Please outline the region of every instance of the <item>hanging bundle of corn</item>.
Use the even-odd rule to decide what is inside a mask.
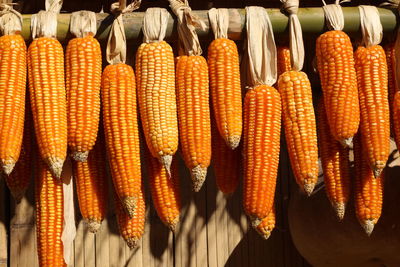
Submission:
[[[362,45],[358,47],[354,54],[358,85],[361,119],[360,127],[362,144],[365,150],[369,166],[373,169],[374,174],[377,178],[385,167],[390,151],[390,120],[388,98],[388,79],[386,59],[384,50],[379,44],[381,41],[383,33],[377,8],[372,6],[359,6],[361,21],[361,27],[363,35]]]
[[[210,85],[214,115],[219,133],[231,149],[235,149],[239,145],[242,132],[242,103],[241,88],[240,73],[238,49],[234,41],[228,39],[229,15],[228,9],[220,8],[219,9],[211,8],[208,13],[210,23],[215,39],[210,44],[208,48],[208,62],[210,81]]]
[[[130,249],[137,247],[140,240],[144,232],[145,224],[145,205],[143,188],[141,188],[138,198],[136,206],[135,212],[132,217],[128,216],[124,210],[123,205],[118,197],[114,192],[114,198],[116,209],[117,221],[120,233],[123,238]]]
[[[178,147],[178,126],[175,87],[174,55],[171,46],[163,40],[165,36],[168,22],[170,15],[166,9],[154,8],[150,8],[146,10],[143,25],[144,42],[139,48],[136,55],[136,68],[137,88],[141,120],[147,145],[153,157],[157,157],[169,172],[173,156],[176,152]]]
[[[67,129],[66,96],[64,74],[64,59],[63,48],[56,38],[57,26],[57,14],[61,8],[61,5],[56,5],[62,0],[55,0],[49,7],[49,11],[41,11],[32,17],[32,22],[31,27],[33,40],[28,49],[28,66],[29,84],[31,105],[34,122],[36,137],[41,158],[48,164],[52,173],[55,177],[60,178],[67,151]]]
[[[350,180],[349,157],[349,149],[344,147],[332,137],[327,119],[324,102],[322,98],[318,104],[318,137],[321,161],[323,170],[324,183],[327,195],[340,221],[344,218],[346,205],[350,197]]]
[[[98,130],[100,106],[100,90],[102,62],[100,45],[94,37],[96,33],[96,17],[94,12],[88,11],[73,12],[71,16],[70,29],[72,34],[76,37],[69,41],[66,51],[66,81],[67,103],[68,125],[68,145],[73,159],[79,161],[86,161],[89,152],[94,146],[96,139]]]
[[[23,135],[25,104],[26,82],[26,45],[24,39],[20,34],[22,29],[22,18],[21,14],[14,10],[11,5],[4,3],[9,1],[3,1],[0,5],[0,32],[2,36],[0,38],[0,116],[1,120],[0,129],[0,161],[1,167],[6,175],[10,174],[19,157],[20,153]]]
[[[241,168],[241,146],[234,150],[229,147],[221,136],[219,132],[214,119],[212,119],[212,163],[216,180],[217,187],[226,195],[230,195],[235,191],[238,186],[239,182]]]
[[[103,143],[99,135],[99,137],[95,145],[88,155],[87,161],[83,162],[73,162],[73,169],[80,209],[82,216],[91,232],[96,233],[106,215],[106,209],[108,197],[107,183],[106,162],[104,152]]]
[[[179,129],[179,137],[183,158],[190,171],[193,185],[193,189],[196,193],[200,190],[206,178],[208,168],[211,158],[211,130],[210,119],[209,96],[209,90],[208,67],[205,58],[201,56],[202,51],[195,28],[199,27],[204,29],[205,25],[198,17],[194,16],[188,4],[187,0],[169,0],[171,8],[178,18],[178,32],[180,40],[180,55],[176,59],[176,87]]]
[[[108,157],[110,164],[111,172],[115,190],[122,203],[123,206],[130,217],[134,216],[141,194],[141,173],[140,150],[137,111],[136,89],[135,76],[131,66],[125,64],[126,56],[126,43],[125,34],[122,17],[124,13],[133,11],[140,6],[140,0],[137,0],[124,8],[117,3],[114,3],[111,8],[117,15],[113,23],[112,30],[109,37],[107,47],[107,60],[110,64],[104,70],[102,77],[102,87],[101,91],[102,99],[103,124],[104,128]]]
[[[170,176],[166,170],[157,159],[152,156],[148,149],[145,149],[146,151],[147,166],[149,177],[150,186],[153,203],[159,217],[164,224],[174,232],[179,221],[181,205],[180,201],[179,178],[177,160],[174,158],[171,165],[171,171]]]
[[[267,13],[263,7],[246,7],[247,46],[246,61],[249,63],[247,67],[249,76],[247,81],[250,86],[245,96],[244,113],[244,142],[243,146],[244,166],[244,208],[246,213],[249,217],[254,228],[256,228],[271,211],[273,207],[279,158],[280,142],[281,118],[281,99],[280,95],[276,89],[272,87],[276,80],[277,71],[276,58],[276,49],[273,35],[272,26]]]
[[[383,200],[383,190],[385,171],[382,172],[379,177],[375,177],[372,170],[368,164],[368,160],[366,150],[361,141],[361,137],[359,133],[354,141],[354,158],[355,168],[354,191],[354,200],[356,216],[367,235],[371,235],[372,232],[381,215]]]
[[[34,135],[33,124],[30,110],[27,107],[25,115],[25,120],[23,138],[21,151],[20,156],[13,170],[9,175],[4,178],[10,191],[17,203],[19,203],[24,195],[28,187],[31,180],[33,163],[34,159]],[[29,108],[29,101],[26,101],[26,104]]]
[[[341,142],[345,146],[350,146],[353,138],[358,129],[360,120],[360,112],[358,96],[356,74],[354,66],[353,49],[350,39],[347,34],[342,31],[344,24],[343,13],[339,4],[339,0],[335,0],[336,4],[322,6],[327,22],[327,26],[330,30],[319,36],[316,42],[316,47],[317,67],[320,78],[329,126],[332,135],[336,140]]]
[[[291,164],[295,177],[296,181],[303,190],[310,196],[318,179],[318,150],[316,126],[312,97],[312,92],[310,82],[306,74],[301,71],[304,61],[304,49],[301,26],[297,16],[299,0],[281,0],[286,11],[289,15],[289,25],[291,66],[291,70],[285,72],[280,75],[278,82],[278,89],[281,96],[282,104],[282,114],[286,140],[288,150]]]

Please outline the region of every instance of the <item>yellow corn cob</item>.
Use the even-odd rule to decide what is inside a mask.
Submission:
[[[176,76],[177,98],[178,115],[179,125],[180,141],[183,157],[187,167],[190,169],[193,185],[193,189],[196,193],[200,190],[206,178],[207,173],[207,169],[210,164],[211,156],[211,131],[210,120],[209,97],[208,72],[207,63],[203,56],[179,56],[176,61]]]
[[[238,50],[234,41],[224,38],[219,38],[212,41],[208,48],[208,61],[210,81],[210,86],[214,113],[218,129],[220,134],[231,149],[235,149],[239,145],[242,132],[242,104],[239,59]]]
[[[101,140],[97,140],[96,144],[89,154],[86,162],[73,162],[73,170],[76,183],[77,192],[79,203],[79,205],[82,216],[86,222],[90,231],[96,233],[100,227],[102,221],[106,215],[106,209],[108,197],[107,182],[106,163],[104,153],[104,151]]]
[[[12,195],[18,204],[24,195],[28,187],[31,180],[33,163],[34,157],[34,135],[31,114],[28,108],[25,114],[25,121],[22,146],[20,156],[13,170],[10,174],[5,176],[5,180]],[[27,105],[29,104],[27,100]]]
[[[156,158],[152,157],[148,150],[146,154],[150,186],[153,203],[158,215],[162,222],[174,232],[179,220],[181,205],[180,201],[179,182],[178,168],[176,159],[173,159],[171,167],[171,176],[169,176],[166,170]]]
[[[318,108],[318,136],[321,160],[323,171],[325,187],[327,195],[339,219],[342,220],[344,217],[346,205],[349,200],[350,195],[349,150],[338,143],[332,136],[329,127],[326,115],[325,107],[322,98]]]
[[[1,122],[0,127],[0,156],[1,166],[6,174],[10,174],[19,157],[22,143],[24,122],[26,82],[26,46],[23,37],[18,34],[13,35],[5,35],[0,38],[0,118]]]
[[[393,125],[394,137],[398,150],[400,147],[400,91],[397,91],[394,96],[393,103],[392,102],[393,118]]]
[[[131,218],[125,213],[121,203],[118,197],[114,192],[114,197],[116,209],[117,219],[120,234],[124,239],[130,249],[137,247],[140,240],[144,232],[145,222],[145,203],[143,193],[143,188],[141,188],[139,195],[135,212]]]
[[[310,83],[306,74],[300,71],[287,71],[280,75],[278,82],[278,89],[281,96],[282,106],[282,114],[287,146],[290,158],[291,165],[297,182],[304,191],[310,196],[318,179],[318,147],[317,138],[315,117],[312,99],[312,92]]]
[[[144,133],[147,145],[153,157],[157,157],[164,166],[169,170],[173,156],[177,150],[178,146],[178,127],[175,88],[174,58],[171,46],[164,41],[159,42],[144,43],[139,47],[136,57],[136,72],[140,113]]]
[[[360,125],[361,133],[361,140],[367,154],[367,159],[370,166],[373,170],[376,177],[378,177],[385,166],[390,152],[390,122],[388,98],[388,81],[386,60],[383,48],[378,45],[367,47],[359,46],[355,53],[355,64],[357,73],[358,87],[360,103],[361,121]]]
[[[272,209],[269,213],[264,219],[262,219],[261,223],[255,228],[258,233],[266,240],[269,238],[272,232],[275,227],[276,219],[275,209],[274,205]]]
[[[100,106],[100,89],[102,64],[100,43],[91,35],[81,38],[75,38],[69,41],[66,51],[66,82],[67,100],[68,122],[68,145],[71,152],[72,158],[78,161],[86,161],[89,152],[95,144],[98,130]]]
[[[376,178],[374,177],[374,173],[368,165],[365,148],[361,146],[360,136],[357,136],[354,143],[354,158],[356,175],[354,181],[354,193],[355,209],[357,217],[360,223],[367,235],[371,235],[375,225],[378,221],[381,215],[383,200],[384,172],[382,172],[380,176]]]
[[[394,97],[394,95],[398,90],[396,82],[395,72],[396,68],[395,61],[395,42],[391,42],[384,47],[386,57],[388,73],[388,89],[389,103],[389,107],[391,110]]]
[[[29,82],[31,106],[33,115],[36,137],[41,157],[49,166],[53,175],[58,178],[60,177],[67,150],[67,129],[66,106],[66,97],[64,75],[64,58],[62,46],[56,39],[43,37],[34,40],[30,45],[28,51],[28,66]]]
[[[61,181],[53,176],[44,162],[40,158],[37,163],[35,183],[36,207],[36,219],[37,241],[37,246],[39,262],[39,265],[43,267],[65,266],[63,255],[63,244],[61,240],[61,237],[63,229],[63,186]]]
[[[316,45],[317,66],[321,82],[328,121],[331,133],[334,138],[339,141],[345,146],[350,146],[352,138],[356,133],[358,129],[360,120],[360,114],[356,75],[354,66],[353,49],[350,39],[347,34],[342,31],[335,30],[326,32],[318,37]]]
[[[277,63],[278,77],[285,72],[288,71],[292,70],[291,65],[291,58],[290,51],[289,47],[285,46],[280,46],[282,47],[277,47]]]
[[[241,152],[240,145],[237,149],[233,150],[225,143],[223,138],[220,135],[214,121],[212,125],[212,163],[216,180],[217,187],[226,195],[230,195],[235,191],[237,187],[239,182],[241,159]]]
[[[244,114],[244,189],[244,206],[246,214],[250,217],[253,227],[257,227],[260,222],[269,214],[272,208],[274,200],[278,165],[279,161],[281,121],[281,99],[279,93],[275,88],[264,85],[259,85],[247,92],[245,97]]]
[[[140,150],[137,111],[135,83],[135,76],[132,68],[126,64],[120,63],[121,64],[108,65],[103,72],[102,81],[102,89],[101,93],[102,97],[103,123],[105,133],[108,156],[112,176],[116,192],[129,216],[134,216],[136,207],[140,197],[141,175]]]

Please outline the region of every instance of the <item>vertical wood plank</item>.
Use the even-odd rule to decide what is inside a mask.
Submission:
[[[109,229],[109,222],[107,217],[102,223],[101,227],[96,234],[95,239],[95,243],[96,263],[96,267],[106,267],[110,266],[109,263],[110,254],[109,253],[109,248],[110,244],[109,239],[110,234]]]

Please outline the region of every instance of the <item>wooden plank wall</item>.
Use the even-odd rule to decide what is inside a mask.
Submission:
[[[227,199],[216,188],[212,169],[203,188],[198,194],[192,193],[189,175],[181,160],[180,164],[182,204],[181,222],[175,234],[171,233],[158,218],[151,202],[148,187],[146,193],[147,215],[147,221],[144,235],[139,248],[130,250],[118,233],[118,228],[111,199],[107,218],[103,223],[99,232],[95,235],[90,233],[77,213],[77,233],[74,245],[73,263],[69,266],[84,267],[98,266],[103,267],[120,267],[125,266],[140,267],[165,266],[188,267],[194,266],[201,267],[210,266],[214,267],[231,266],[283,266],[298,267],[309,266],[293,246],[288,228],[287,215],[287,207],[289,195],[289,185],[290,173],[286,151],[283,149],[281,156],[281,163],[277,195],[277,226],[269,240],[263,240],[250,227],[242,210],[241,192],[237,192]],[[9,236],[8,257],[9,267],[37,267],[36,244],[33,193],[33,186],[31,185],[27,195],[18,206],[12,199],[10,202],[9,215],[10,221],[3,220],[6,216],[4,210],[0,210],[0,218],[5,224],[0,225],[0,240],[5,239],[5,231]],[[7,250],[0,246],[0,266],[7,266]],[[0,185],[2,192],[1,196],[9,199],[9,194],[4,190],[3,181]]]

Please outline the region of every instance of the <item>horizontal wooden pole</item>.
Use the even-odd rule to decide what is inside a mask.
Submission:
[[[304,33],[321,33],[326,30],[323,10],[320,8],[299,8],[298,15]],[[134,12],[123,15],[127,40],[135,40],[142,37],[141,31],[144,12]],[[230,14],[229,33],[229,37],[234,40],[239,40],[243,38],[245,30],[245,9],[229,9]],[[344,31],[351,34],[360,31],[360,19],[359,12],[357,7],[343,7],[345,22]],[[288,31],[288,17],[278,9],[266,9],[270,17],[275,34],[282,34]],[[382,8],[378,8],[383,28],[385,33],[393,33],[397,26],[397,11]],[[97,13],[98,27],[98,32],[96,37],[100,40],[106,40],[110,31],[114,16],[104,13]],[[57,38],[61,41],[69,40],[72,37],[69,32],[69,28],[70,14],[58,14],[58,23]],[[200,10],[193,12],[205,21],[208,27],[205,31],[198,29],[197,32],[200,38],[205,39],[212,37],[210,30],[207,10]],[[166,40],[173,41],[177,36],[175,16],[171,16],[168,25],[166,36]],[[30,22],[31,15],[23,15],[23,28],[22,35],[27,40],[31,39]]]

